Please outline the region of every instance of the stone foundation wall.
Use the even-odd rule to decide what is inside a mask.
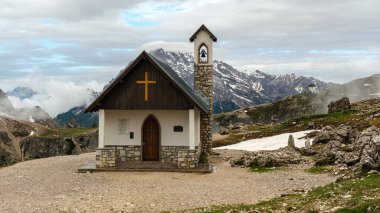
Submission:
[[[104,148],[100,148],[96,149],[96,166],[99,168],[113,168],[117,167],[121,165],[125,162],[138,162],[142,160],[142,154],[141,146],[107,146]],[[189,150],[189,147],[185,146],[162,146],[161,149],[160,161],[163,163],[174,164],[181,168],[195,168],[198,164],[199,155],[197,155],[198,151],[198,147],[194,150]]]
[[[195,150],[185,149],[182,149],[178,150],[178,168],[195,168],[198,166],[199,160],[199,155],[196,149]]]
[[[98,148],[100,149],[96,149],[96,167],[101,168],[111,168],[116,166],[116,152],[115,148]]]
[[[142,161],[141,160],[141,146],[118,146],[113,148],[117,149],[116,150],[116,155],[117,163]]]
[[[178,160],[178,150],[181,149],[188,149],[188,147],[184,146],[162,146],[161,149],[161,162],[166,163],[168,163],[177,164]]]

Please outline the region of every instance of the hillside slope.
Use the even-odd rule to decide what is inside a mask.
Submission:
[[[380,97],[380,74],[354,80],[342,85],[335,85],[327,89],[327,90],[316,93],[309,92],[290,96],[280,100],[269,103],[253,106],[214,116],[214,132],[219,131],[219,129],[231,125],[263,123],[266,124],[282,122],[286,121],[290,119],[305,115],[320,114],[327,113],[327,107],[330,102],[345,97],[349,97],[351,103]]]
[[[348,97],[351,102],[355,102],[368,99],[375,98],[380,98],[380,74],[376,74],[371,76],[362,78],[356,79],[344,84],[332,86],[325,91],[320,92],[313,100],[313,102],[321,106],[319,110],[322,114],[327,112],[327,106],[329,102],[339,99],[343,97]]]

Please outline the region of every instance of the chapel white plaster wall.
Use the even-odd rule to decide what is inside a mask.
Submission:
[[[105,110],[105,145],[141,145],[142,134],[141,134],[143,122],[150,114],[154,115],[158,120],[161,130],[161,146],[189,146],[189,110]],[[134,132],[134,139],[130,139],[130,135],[118,135],[118,119],[129,119],[129,128],[128,132]],[[178,125],[183,126],[183,132],[174,132],[173,127]],[[195,119],[200,119],[199,111],[197,111]],[[196,147],[198,144],[196,139],[196,141]]]

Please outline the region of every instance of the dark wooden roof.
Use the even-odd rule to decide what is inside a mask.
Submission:
[[[193,42],[197,35],[200,31],[204,30],[208,33],[209,33],[211,39],[215,42],[217,42],[217,40],[216,36],[212,33],[211,32],[203,23],[202,25],[190,38],[190,42]]]
[[[203,95],[200,91],[191,89],[177,74],[170,66],[144,51],[122,72],[121,72],[87,108],[84,112],[93,112],[102,109],[184,109],[190,105],[194,105],[204,112],[209,112],[209,103],[208,98]],[[135,79],[128,79],[131,78],[135,78],[137,69],[139,69],[143,66],[148,66],[143,63],[147,63],[158,72],[159,75],[154,75],[158,78],[166,78],[165,82],[171,82],[162,86],[167,90],[179,98],[173,97],[165,100],[165,103],[157,103],[161,100],[160,97],[154,97],[157,99],[149,103],[132,103],[137,101],[132,98],[136,92],[128,89],[134,90],[128,82],[128,81],[135,82]],[[126,91],[131,93],[128,97]],[[162,93],[161,98],[166,95]]]

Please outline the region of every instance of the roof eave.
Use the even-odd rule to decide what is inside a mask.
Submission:
[[[193,42],[197,35],[200,31],[204,30],[208,33],[209,33],[211,39],[215,42],[217,42],[217,37],[203,24],[190,38],[190,42]]]

